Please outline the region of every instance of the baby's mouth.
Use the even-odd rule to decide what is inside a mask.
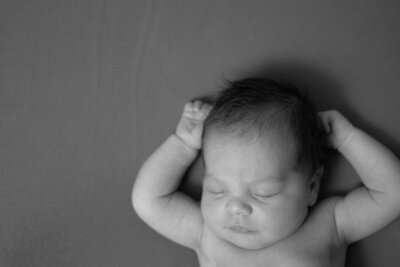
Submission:
[[[233,232],[243,234],[247,234],[255,232],[245,227],[238,225],[233,225],[228,227],[227,228]]]

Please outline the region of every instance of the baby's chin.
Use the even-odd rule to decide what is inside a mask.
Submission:
[[[226,238],[225,236],[224,240],[234,246],[241,249],[250,250],[258,250],[263,249],[280,242],[281,241],[286,238],[280,238],[269,240],[265,240],[261,238],[247,238],[249,239],[243,238],[230,237]]]
[[[268,234],[259,232],[247,233],[230,233],[228,232],[220,233],[220,238],[221,238],[232,245],[238,248],[248,250],[258,250],[266,248],[276,244],[286,239],[298,230],[298,228],[293,229],[287,229],[286,231],[282,232],[278,235],[274,235],[272,236]]]

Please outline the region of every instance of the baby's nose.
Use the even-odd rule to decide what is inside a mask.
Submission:
[[[250,215],[252,212],[252,208],[249,204],[244,201],[240,199],[231,199],[227,204],[227,209],[229,213],[236,216],[240,215],[243,216]]]

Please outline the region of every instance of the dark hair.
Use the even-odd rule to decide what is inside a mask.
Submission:
[[[303,170],[314,172],[324,163],[324,157],[322,139],[322,132],[314,105],[310,102],[306,93],[302,92],[292,84],[263,78],[248,78],[232,82],[228,82],[228,86],[218,94],[214,106],[205,122],[205,132],[214,129],[227,134],[242,135],[246,135],[256,134],[259,138],[267,131],[279,134],[279,138],[291,138],[297,143],[297,167]]]

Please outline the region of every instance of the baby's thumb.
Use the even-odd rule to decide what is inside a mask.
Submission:
[[[325,112],[319,112],[318,114],[319,122],[323,132],[326,134],[330,133],[331,131],[331,126],[329,114],[328,114]]]

